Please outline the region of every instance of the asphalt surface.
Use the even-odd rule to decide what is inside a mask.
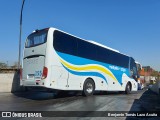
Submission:
[[[151,91],[146,89],[135,92],[130,93],[132,94],[126,95],[122,93],[115,92],[105,93],[96,93],[95,95],[88,97],[84,97],[79,94],[74,95],[76,94],[69,93],[68,95],[60,96],[56,96],[55,94],[51,93],[33,91],[21,93],[0,93],[0,111],[73,111],[73,115],[75,111],[86,111],[81,113],[82,116],[90,113],[85,112],[88,111],[139,111],[160,111],[160,97]],[[103,116],[103,117],[97,116],[99,117],[90,117],[92,116],[82,118],[81,116],[79,117],[66,117],[64,118],[62,113],[62,117],[55,117],[54,119],[87,119],[85,120],[94,119],[109,119],[118,120],[116,119],[124,120],[128,120],[145,119],[149,119],[158,120],[158,117],[152,117],[148,118],[142,117],[143,118],[135,117],[110,117],[108,118]],[[46,117],[48,118],[40,118],[46,120],[54,118],[52,118]],[[26,118],[17,118],[20,119],[28,119]],[[9,118],[12,119],[17,119],[15,118]],[[32,119],[36,119],[34,118],[29,118]],[[2,118],[5,119],[7,118]]]

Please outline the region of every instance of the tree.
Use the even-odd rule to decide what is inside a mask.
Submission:
[[[159,72],[157,71],[153,71],[151,74],[151,76],[157,77],[158,79],[159,75]]]
[[[5,63],[0,62],[0,68],[7,68],[7,64]]]
[[[18,62],[14,62],[13,66],[11,67],[15,69],[18,68]]]

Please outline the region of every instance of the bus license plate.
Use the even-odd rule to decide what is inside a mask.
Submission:
[[[28,79],[34,79],[34,74],[28,74]]]

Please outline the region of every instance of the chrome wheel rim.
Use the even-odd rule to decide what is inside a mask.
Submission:
[[[85,90],[89,93],[92,93],[93,89],[93,85],[91,83],[87,83],[86,87],[87,89]]]
[[[127,90],[130,91],[131,89],[130,90],[130,85],[127,85]]]

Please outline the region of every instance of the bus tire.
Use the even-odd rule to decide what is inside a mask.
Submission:
[[[125,90],[125,94],[130,94],[131,92],[131,84],[129,83],[127,83]]]
[[[82,95],[85,96],[89,96],[93,95],[93,94],[95,90],[95,84],[93,80],[91,79],[86,79],[86,81],[84,82]]]

